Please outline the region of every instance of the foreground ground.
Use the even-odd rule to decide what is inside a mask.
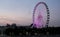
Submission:
[[[1,36],[0,34],[0,37],[60,37],[60,35],[43,35],[37,36],[39,35],[33,36],[35,35],[31,36],[27,36],[29,35],[25,36],[24,35],[22,36],[5,36],[7,35]]]

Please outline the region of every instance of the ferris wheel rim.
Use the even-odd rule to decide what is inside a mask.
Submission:
[[[44,2],[38,2],[34,8],[33,13],[33,26],[34,24],[34,18],[35,20],[34,16],[36,9],[40,4],[43,4],[45,7],[47,12],[47,16],[46,25],[50,24],[49,23],[50,16],[49,9],[46,3]]]

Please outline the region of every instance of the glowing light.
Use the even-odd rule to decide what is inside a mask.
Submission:
[[[34,7],[34,11],[33,11],[33,27],[36,27],[36,28],[42,28],[44,24],[45,25],[45,24],[48,25],[49,21],[47,21],[48,20],[50,19],[49,16],[48,16],[49,14],[48,13],[49,13],[49,9],[48,9],[48,6],[46,5],[46,3],[43,2],[39,2],[38,4],[36,4],[36,6]],[[44,19],[43,15],[44,15],[43,11],[40,10],[39,9],[38,7],[40,4],[43,4],[45,6],[46,9],[45,10],[46,10],[46,13],[47,15],[45,16],[46,17],[46,19]],[[46,20],[46,21],[43,21]],[[49,19],[48,18],[49,18]],[[46,22],[46,23],[45,22]]]

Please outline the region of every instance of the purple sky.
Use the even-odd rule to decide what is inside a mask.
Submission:
[[[16,23],[22,25],[30,25],[32,22],[32,16],[33,10],[35,6],[38,2],[43,2],[47,3],[47,4],[49,8],[51,17],[50,16],[50,21],[49,26],[54,26],[52,25],[56,26],[60,26],[60,16],[59,18],[60,12],[60,7],[59,3],[60,5],[60,0],[0,0],[0,25],[6,25],[6,23],[11,23],[9,24]]]

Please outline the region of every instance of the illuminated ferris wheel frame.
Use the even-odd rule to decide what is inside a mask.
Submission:
[[[39,4],[38,2],[34,8],[33,13],[33,28],[35,24],[34,22],[35,20],[35,12],[37,7],[41,4],[43,4],[45,7],[47,12],[47,16],[46,25],[50,24],[49,23],[50,16],[49,9],[46,3],[42,2],[39,2]]]

